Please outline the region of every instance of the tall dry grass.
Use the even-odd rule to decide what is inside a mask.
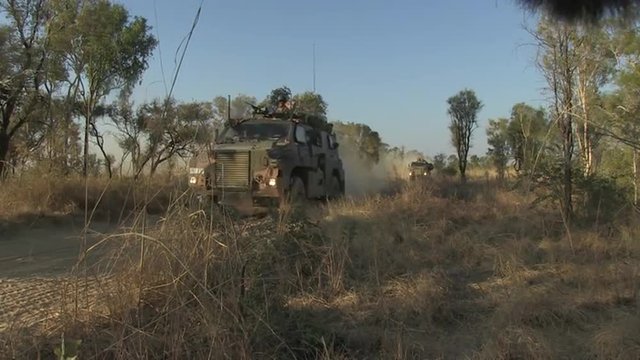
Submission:
[[[89,177],[86,181],[81,177],[65,177],[53,174],[29,173],[19,178],[11,178],[0,183],[0,223],[18,223],[39,218],[51,218],[69,216],[84,215],[85,205],[92,219],[108,220],[116,222],[124,217],[134,215],[144,209],[148,213],[163,213],[172,202],[172,197],[184,190],[186,185],[183,179],[150,178],[136,181],[130,178],[119,178],[109,179],[102,177]]]
[[[101,311],[82,315],[71,305],[55,321],[35,338],[19,332],[4,336],[1,351],[16,358],[49,357],[64,333],[65,339],[81,339],[81,359],[224,359],[275,358],[320,359],[363,358],[404,359],[422,358],[525,359],[583,358],[588,359],[637,359],[640,343],[638,305],[640,265],[639,229],[633,215],[599,228],[565,228],[555,208],[532,204],[527,196],[505,190],[487,179],[462,186],[434,177],[429,185],[406,187],[395,193],[333,202],[308,211],[258,219],[235,219],[217,211],[211,214],[170,206],[160,223],[153,227],[134,226],[128,232],[105,238],[102,245],[111,244],[113,255],[96,269],[89,269],[75,280],[80,288],[89,274],[109,274],[99,298],[104,299]],[[74,292],[68,292],[59,302],[73,303]]]

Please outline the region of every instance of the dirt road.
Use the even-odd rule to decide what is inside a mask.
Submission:
[[[57,310],[63,291],[69,291],[70,271],[77,262],[83,243],[83,231],[81,222],[68,221],[60,224],[45,223],[31,227],[24,227],[0,234],[0,332],[13,327],[29,326],[50,316]],[[106,234],[118,231],[118,226],[104,222],[93,223],[87,232],[86,241],[87,246],[93,245]],[[100,260],[103,253],[97,251],[87,256],[87,264],[90,266]],[[95,293],[99,285],[95,279],[89,283],[85,283],[86,294]]]

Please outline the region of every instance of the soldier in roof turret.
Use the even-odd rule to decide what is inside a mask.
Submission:
[[[290,102],[285,96],[281,95],[278,99],[275,109],[273,109],[272,113],[275,114],[283,114],[288,112],[291,110],[291,106]]]
[[[278,100],[276,111],[279,112],[283,112],[286,110],[286,106],[287,100],[285,96],[280,96]]]

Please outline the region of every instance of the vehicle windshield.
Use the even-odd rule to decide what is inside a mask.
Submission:
[[[226,128],[220,135],[218,139],[218,143],[226,143],[239,141],[256,140],[277,140],[288,135],[290,124],[288,123],[274,121],[273,123],[263,122],[252,122],[242,123],[235,126]]]

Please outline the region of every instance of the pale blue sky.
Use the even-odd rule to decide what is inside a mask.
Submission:
[[[473,89],[484,104],[472,152],[483,154],[487,148],[484,126],[489,118],[507,116],[513,103],[522,101],[537,105],[542,104],[544,84],[534,65],[535,48],[530,45],[531,37],[522,27],[535,25],[534,19],[518,7],[513,0],[456,0],[446,1],[424,0],[321,0],[317,1],[285,0],[237,0],[217,1],[205,0],[199,23],[194,33],[173,94],[180,100],[209,100],[218,95],[245,93],[262,99],[272,88],[287,84],[295,93],[312,89],[312,48],[316,42],[317,90],[329,103],[329,119],[365,123],[378,131],[388,144],[418,149],[431,156],[438,152],[452,153],[447,126],[448,122],[446,98],[467,87]],[[176,48],[189,31],[200,0],[120,0],[133,14],[146,17],[159,39],[167,83],[174,69]],[[136,100],[141,101],[165,95],[157,49],[141,84],[136,91]]]

